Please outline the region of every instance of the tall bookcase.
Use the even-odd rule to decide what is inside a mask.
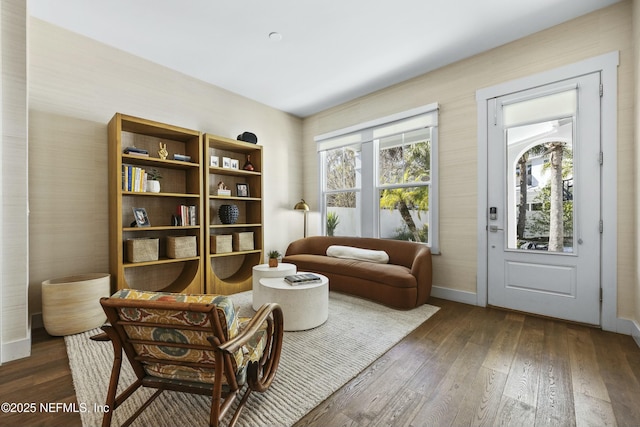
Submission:
[[[205,287],[207,293],[229,294],[252,289],[252,268],[263,261],[263,205],[262,200],[263,192],[262,167],[263,163],[262,146],[212,135],[205,133],[203,147],[205,165],[204,180],[206,237],[205,246],[207,278]],[[218,236],[232,236],[241,232],[245,237],[250,236],[253,240],[252,248],[219,252],[215,247]],[[238,209],[238,217],[234,224],[222,223],[219,213],[221,205],[235,205]],[[218,195],[218,187],[222,181],[231,194]],[[249,157],[254,170],[243,169]],[[217,165],[212,165],[211,156],[217,159]],[[232,165],[237,161],[237,168]]]
[[[205,268],[203,258],[205,237],[203,199],[203,173],[202,134],[198,131],[116,113],[108,125],[109,149],[109,191],[110,267],[113,288],[118,289],[132,288],[144,290],[190,293],[204,293]],[[148,171],[155,169],[162,175],[160,193],[130,191],[124,183],[128,166]],[[167,251],[170,236],[182,237],[194,236],[196,243],[195,257],[169,258]],[[158,239],[158,258],[151,260],[131,263],[130,239],[144,244],[146,240]],[[194,206],[195,220],[194,225],[181,225],[172,217],[177,215],[179,206]],[[149,226],[135,227],[133,208],[143,208],[147,214]],[[148,156],[125,153],[127,146],[148,151]],[[161,145],[166,146],[167,156],[164,160],[159,154]],[[190,160],[174,160],[174,154],[189,156]]]

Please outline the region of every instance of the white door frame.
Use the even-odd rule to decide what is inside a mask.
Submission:
[[[615,51],[555,69],[476,91],[478,131],[478,169],[477,182],[478,188],[477,223],[477,305],[486,307],[488,298],[488,272],[487,229],[488,221],[487,178],[488,132],[487,101],[493,98],[590,73],[601,72],[603,88],[603,94],[601,98],[601,131],[603,163],[602,169],[601,216],[603,223],[601,254],[601,278],[602,294],[601,327],[606,331],[622,332],[623,325],[619,324],[617,317],[617,68],[619,64],[619,52]]]

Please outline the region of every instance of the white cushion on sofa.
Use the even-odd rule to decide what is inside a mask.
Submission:
[[[327,247],[326,255],[332,257],[353,259],[377,263],[389,263],[389,256],[385,251],[365,249],[361,248],[347,246],[334,245]]]

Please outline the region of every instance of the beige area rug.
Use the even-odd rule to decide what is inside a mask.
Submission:
[[[359,373],[437,311],[437,307],[425,305],[409,311],[394,310],[368,301],[342,294],[330,293],[329,318],[325,324],[309,331],[285,332],[280,365],[274,381],[266,393],[252,393],[238,421],[238,426],[248,427],[263,426],[291,426],[302,417]],[[96,342],[89,340],[90,336],[101,331],[97,329],[80,334],[65,337],[79,407],[87,409],[81,415],[83,426],[99,426],[102,418],[95,405],[104,405],[113,357],[112,345],[108,342]],[[173,392],[165,392],[152,403],[132,425],[145,426],[208,425],[210,397]],[[139,390],[115,411],[112,425],[120,425],[153,391],[144,389]],[[251,291],[232,295],[243,316],[250,317],[254,312],[251,307]],[[120,384],[120,390],[131,383],[135,377],[125,357]],[[231,419],[227,415],[224,425]]]

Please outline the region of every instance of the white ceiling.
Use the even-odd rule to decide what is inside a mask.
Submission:
[[[30,14],[38,18],[297,116],[303,117],[397,83],[614,3],[620,0],[284,0],[33,0],[27,0]],[[272,41],[268,35],[276,31],[282,35],[281,41]]]

